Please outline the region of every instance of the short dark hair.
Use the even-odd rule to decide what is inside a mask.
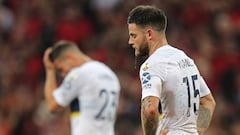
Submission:
[[[128,18],[128,24],[133,23],[134,23],[139,26],[143,27],[150,26],[157,30],[158,31],[164,31],[166,30],[167,22],[167,18],[164,12],[160,9],[156,7],[147,5],[139,5],[130,11]]]
[[[55,60],[60,57],[61,57],[64,52],[66,52],[66,50],[67,50],[74,47],[76,48],[76,44],[73,43],[68,41],[60,41],[56,42],[52,48],[52,50],[50,54],[49,53],[49,58],[51,62],[55,62],[53,61]]]

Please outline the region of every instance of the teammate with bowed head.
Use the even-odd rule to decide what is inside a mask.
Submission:
[[[59,41],[52,47],[48,48],[45,52],[43,60],[45,66],[46,74],[45,86],[44,90],[45,92],[45,96],[48,108],[52,112],[62,111],[65,107],[70,106],[71,110],[71,135],[114,135],[114,127],[118,103],[120,88],[119,80],[113,71],[109,67],[102,63],[97,61],[93,60],[82,52],[77,46],[76,44],[68,41]],[[56,74],[58,74],[64,79],[58,87],[57,83]]]
[[[189,57],[181,50],[175,48],[168,44],[165,33],[167,25],[167,18],[163,11],[153,6],[143,5],[139,5],[130,11],[128,19],[129,43],[135,50],[135,55],[137,58],[148,57],[141,65],[139,74],[140,76],[142,91],[141,114],[142,124],[144,135],[157,135],[161,134],[174,135],[203,135],[210,123],[215,107],[215,101],[208,87],[200,74],[198,69],[193,60]],[[162,108],[160,112],[158,108]],[[160,113],[161,117],[158,117]]]

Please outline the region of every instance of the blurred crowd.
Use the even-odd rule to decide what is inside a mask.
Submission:
[[[140,109],[141,89],[138,74],[138,69],[135,69],[134,60],[134,51],[128,43],[127,17],[130,10],[137,5],[142,4],[147,4],[154,5],[164,10],[168,18],[167,38],[170,45],[184,50],[188,55],[194,59],[199,68],[202,75],[211,89],[213,94],[216,99],[217,105],[212,122],[206,135],[240,135],[240,20],[240,0],[176,0],[1,0],[0,9],[0,124],[0,135],[69,135],[69,120],[68,111],[55,115],[50,114],[46,108],[43,92],[44,77],[45,75],[42,60],[43,53],[46,48],[51,46],[55,41],[63,39],[76,42],[83,51],[93,58],[103,62],[110,66],[117,74],[121,83],[121,93],[115,129],[117,135],[142,135],[142,130],[140,124]]]

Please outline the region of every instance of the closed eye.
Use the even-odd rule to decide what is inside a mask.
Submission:
[[[136,38],[136,34],[130,34],[130,38],[134,38],[135,39]]]

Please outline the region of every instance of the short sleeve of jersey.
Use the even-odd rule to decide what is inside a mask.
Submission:
[[[210,89],[208,87],[206,83],[202,77],[201,75],[200,82],[200,97],[203,97],[209,94],[210,93]]]
[[[142,91],[142,101],[145,97],[152,96],[160,98],[160,94],[162,90],[162,82],[164,74],[164,70],[165,69],[161,70],[161,66],[160,66],[157,64],[153,65],[145,63],[144,63],[142,67],[141,68],[140,72],[140,76]]]
[[[67,75],[65,79],[64,79],[62,83],[53,93],[53,95],[57,103],[61,106],[65,107],[69,105],[73,99],[75,99],[78,95],[78,88],[79,90],[78,86],[80,86],[79,83],[77,75],[72,72],[71,73]]]

